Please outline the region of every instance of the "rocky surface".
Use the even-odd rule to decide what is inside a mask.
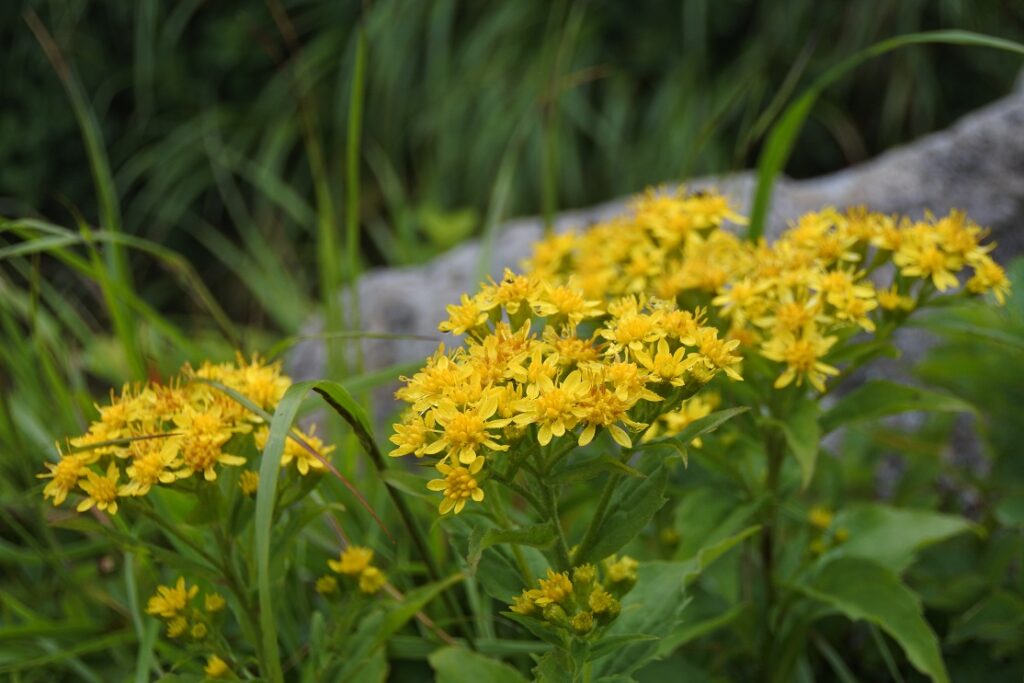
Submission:
[[[775,187],[768,233],[777,234],[787,221],[828,204],[839,208],[863,204],[874,210],[920,216],[928,209],[941,214],[952,208],[965,209],[978,223],[991,227],[1000,246],[995,255],[1004,260],[1024,251],[1024,233],[1017,227],[1024,215],[1024,90],[1019,88],[1013,95],[968,115],[948,129],[923,138],[867,162],[830,175],[808,180],[781,179]],[[540,218],[510,220],[497,233],[492,250],[482,249],[479,241],[468,242],[421,266],[372,270],[358,282],[363,330],[442,337],[436,330],[437,323],[446,317],[445,306],[458,300],[460,293],[474,290],[485,272],[498,277],[505,267],[516,268],[542,233]],[[367,370],[418,360],[433,351],[436,342],[406,339],[373,340],[364,344]],[[307,341],[297,346],[288,358],[288,371],[297,379],[325,376],[325,355],[323,341]],[[720,178],[700,178],[688,183],[689,188],[715,187],[732,198],[734,205],[746,212],[754,185],[754,173],[745,172]],[[625,210],[627,198],[585,209],[565,212],[558,217],[555,230],[582,227]],[[903,344],[912,358],[924,342],[911,340]],[[304,332],[315,333],[322,323],[313,319]],[[489,253],[493,256],[485,263],[482,255]]]

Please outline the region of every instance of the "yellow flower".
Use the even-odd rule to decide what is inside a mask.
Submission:
[[[209,593],[204,596],[204,606],[206,611],[212,613],[218,612],[224,608],[226,603],[223,597],[216,593]]]
[[[171,587],[162,585],[157,587],[157,591],[149,600],[146,612],[166,619],[172,619],[184,611],[191,600],[198,592],[199,588],[195,585],[188,587],[184,577],[179,577],[175,586]]]
[[[239,479],[239,486],[244,494],[248,496],[252,496],[258,491],[259,479],[259,474],[256,472],[251,470],[247,470],[242,472]]]
[[[908,277],[917,277],[931,280],[937,290],[941,292],[960,285],[955,273],[963,267],[963,259],[955,254],[950,254],[942,250],[933,237],[926,236],[921,230],[913,233],[915,239],[905,241],[893,255],[893,262],[900,267],[901,274]],[[929,230],[931,226],[921,226]]]
[[[295,461],[297,471],[303,476],[308,475],[311,470],[321,470],[326,467],[324,459],[336,449],[333,445],[327,446],[315,434],[315,423],[307,434],[297,430],[297,436],[303,440],[320,458],[293,438],[286,438],[280,462],[283,468]],[[269,429],[266,425],[255,431],[254,440],[257,447],[262,451],[269,437]]]
[[[86,471],[86,459],[75,454],[64,456],[56,463],[44,463],[49,471],[45,473],[37,474],[37,478],[48,478],[52,479],[44,488],[43,494],[45,499],[53,497],[53,506],[59,506],[64,502],[69,492],[76,488],[81,477]]]
[[[222,679],[230,677],[232,673],[229,666],[225,661],[215,654],[210,654],[207,660],[204,670],[205,675],[209,678],[216,679]]]
[[[508,419],[489,419],[497,412],[498,402],[497,395],[491,392],[478,406],[459,409],[451,402],[442,402],[435,410],[435,420],[442,430],[440,438],[424,449],[424,453],[433,455],[445,450],[452,459],[465,465],[470,465],[479,457],[478,450],[483,447],[495,451],[506,451],[508,446],[496,442],[490,431],[508,425]]]
[[[607,591],[600,587],[595,587],[588,597],[588,605],[595,614],[614,613],[618,612],[619,608],[618,601]]]
[[[813,526],[822,530],[826,529],[832,524],[833,518],[832,512],[823,506],[814,506],[808,514],[808,522]]]
[[[179,446],[184,467],[177,474],[184,479],[195,473],[202,472],[206,481],[214,481],[217,477],[215,468],[217,464],[234,466],[246,464],[244,457],[222,453],[222,447],[232,436],[236,429],[225,419],[219,406],[205,410],[198,410],[190,405],[181,413],[174,417],[174,422],[184,435],[180,437],[172,437]]]
[[[190,634],[193,639],[198,640],[205,638],[208,633],[208,628],[204,623],[200,622],[193,625],[190,631]]]
[[[877,291],[877,297],[878,303],[881,308],[887,311],[892,311],[900,309],[910,312],[914,307],[914,299],[900,294],[898,284],[893,284],[889,289]]]
[[[548,444],[555,437],[559,437],[575,427],[586,414],[586,410],[582,403],[587,394],[589,387],[580,370],[569,373],[557,386],[551,379],[542,376],[541,381],[528,387],[526,397],[516,403],[515,408],[519,413],[512,420],[518,425],[538,424],[538,442],[543,446]]]
[[[742,358],[732,352],[740,345],[738,340],[724,340],[718,338],[718,330],[712,327],[701,327],[694,333],[694,342],[705,367],[711,371],[723,371],[731,380],[742,381],[742,377],[737,370]]]
[[[356,576],[362,573],[371,563],[375,552],[369,548],[358,546],[350,546],[344,550],[340,554],[339,560],[329,560],[328,565],[332,570],[340,574],[351,576]]]
[[[613,556],[605,561],[605,566],[609,580],[613,583],[630,582],[635,582],[637,577],[638,562],[634,559],[628,556],[621,557]]]
[[[439,324],[438,329],[442,332],[450,332],[457,335],[464,334],[484,324],[488,317],[486,310],[481,307],[479,298],[471,298],[466,294],[462,294],[460,305],[448,305],[446,309],[449,315],[449,319]]]
[[[183,616],[179,615],[170,619],[167,623],[167,636],[170,638],[177,638],[183,635],[188,629],[188,620]]]
[[[443,492],[444,497],[439,506],[439,514],[445,514],[454,509],[455,514],[460,513],[469,499],[480,503],[484,498],[484,492],[475,477],[483,467],[484,457],[478,457],[467,467],[439,463],[435,466],[445,478],[432,480],[427,483],[427,488],[432,491]]]
[[[115,462],[111,462],[105,475],[101,475],[91,470],[86,470],[86,479],[79,482],[79,486],[88,496],[78,504],[77,511],[82,512],[90,509],[94,506],[100,510],[104,510],[112,514],[116,514],[118,509],[117,497],[125,492],[118,485],[120,472]]]
[[[633,445],[630,436],[617,423],[621,422],[634,430],[642,429],[646,425],[632,420],[628,417],[628,411],[635,403],[623,399],[621,395],[601,383],[590,383],[590,388],[582,404],[584,411],[581,420],[585,426],[578,439],[578,445],[585,446],[595,437],[597,427],[606,428],[614,440],[626,449]]]
[[[510,606],[510,610],[515,613],[526,616],[534,614],[537,610],[537,605],[536,601],[542,594],[540,590],[536,589],[525,589],[520,595],[516,597]]]
[[[539,580],[539,594],[535,600],[536,605],[543,607],[555,603],[560,603],[566,600],[572,593],[573,589],[573,585],[566,572],[556,573],[550,567],[547,571],[547,578]]]
[[[836,337],[823,337],[813,331],[808,331],[798,337],[791,334],[779,334],[766,341],[762,347],[762,355],[771,360],[786,363],[787,367],[774,383],[775,388],[782,388],[789,385],[795,380],[799,387],[806,378],[814,388],[821,392],[825,391],[825,376],[840,374],[837,368],[820,361],[836,341]]]
[[[358,587],[361,592],[372,595],[378,592],[386,583],[386,577],[377,567],[369,566],[363,570],[359,577]]]
[[[600,302],[592,300],[587,300],[582,291],[570,285],[558,286],[546,284],[543,290],[543,294],[535,301],[534,308],[538,315],[567,321],[572,328],[579,324],[584,320],[601,315]]]
[[[978,261],[974,274],[968,281],[966,287],[971,293],[979,293],[992,292],[999,304],[1003,306],[1010,291],[1010,282],[1002,267],[989,258],[985,257]]]
[[[701,359],[697,356],[686,357],[686,349],[681,347],[672,352],[665,339],[660,339],[657,345],[657,350],[653,357],[644,349],[635,350],[634,356],[638,362],[648,370],[659,380],[678,387],[684,384],[684,375]]]
[[[126,471],[130,481],[124,488],[125,495],[134,496],[142,496],[148,493],[151,487],[159,483],[169,484],[178,480],[178,475],[172,470],[180,464],[176,445],[170,438],[144,438],[133,441],[129,448],[132,455],[132,460]]]
[[[323,595],[329,595],[338,590],[338,583],[336,577],[329,575],[323,575],[316,580],[315,587],[317,592]]]
[[[410,454],[418,458],[424,455],[427,448],[433,440],[433,432],[435,425],[434,416],[432,410],[422,415],[415,413],[408,414],[403,422],[392,425],[395,431],[388,439],[397,446],[388,453],[392,457],[399,457]]]

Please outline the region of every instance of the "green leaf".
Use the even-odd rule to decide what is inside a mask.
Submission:
[[[505,543],[542,548],[546,547],[553,543],[557,534],[555,527],[549,522],[515,529],[488,529],[484,531],[480,527],[476,527],[470,537],[467,561],[471,570],[475,572],[483,551],[497,544]]]
[[[257,489],[255,519],[255,539],[257,584],[263,656],[261,663],[264,675],[273,683],[280,683],[283,679],[277,633],[277,621],[273,609],[273,595],[271,587],[270,556],[272,541],[272,526],[278,479],[281,468],[280,464],[285,444],[302,401],[315,382],[308,381],[292,384],[280,401],[269,424],[269,434],[262,454],[259,473],[260,485]]]
[[[456,573],[439,582],[434,582],[407,592],[401,601],[388,608],[384,613],[378,612],[361,621],[357,631],[349,637],[346,645],[344,663],[335,680],[362,680],[356,675],[362,673],[366,666],[373,664],[373,659],[377,652],[381,650],[391,636],[399,630],[429,603],[449,587],[463,579],[462,574]]]
[[[679,564],[681,569],[684,588],[693,584],[710,565],[740,543],[761,531],[761,525],[753,525],[736,534],[703,548],[692,558]]]
[[[1024,639],[1024,601],[1018,596],[1003,590],[999,590],[987,596],[956,619],[950,629],[946,640],[951,646],[971,640],[999,643],[1021,643]]]
[[[427,658],[436,675],[436,683],[526,683],[527,679],[511,667],[499,661],[460,647],[448,647],[437,650]]]
[[[598,642],[591,645],[589,653],[589,659],[593,660],[608,655],[625,646],[630,644],[656,641],[660,639],[656,636],[647,634],[635,633],[630,634],[609,634],[601,638]]]
[[[807,584],[794,586],[797,590],[845,615],[852,620],[865,620],[878,626],[892,637],[899,644],[914,667],[938,683],[948,683],[948,677],[936,636],[924,618],[918,597],[902,583],[896,574],[879,564],[865,559],[850,557],[840,557],[830,562]]]
[[[589,480],[604,473],[621,474],[635,478],[645,478],[644,474],[615,457],[608,454],[603,454],[596,457],[589,457],[580,462],[568,462],[558,471],[552,475],[551,480],[559,484],[566,484]]]
[[[847,540],[830,551],[824,562],[833,556],[856,557],[872,560],[894,571],[900,572],[912,563],[918,551],[956,535],[977,528],[963,517],[924,510],[902,509],[880,504],[862,504],[849,507],[839,512],[836,517],[832,527],[845,529],[849,535]]]
[[[818,420],[819,414],[819,407],[816,401],[806,399],[801,401],[797,408],[781,426],[787,442],[800,466],[802,488],[806,488],[813,478],[818,454],[821,431]]]
[[[840,426],[860,421],[911,411],[973,412],[972,406],[958,398],[928,390],[904,385],[884,380],[869,381],[842,397],[828,410],[822,416],[820,421],[822,432],[827,434]]]
[[[758,164],[758,179],[751,211],[748,239],[755,240],[763,235],[775,178],[783,171],[800,132],[817,99],[824,89],[867,60],[908,45],[934,43],[968,45],[993,48],[1024,55],[1024,46],[1016,42],[966,31],[950,30],[914,33],[894,37],[877,43],[849,57],[831,68],[814,81],[784,112],[771,130],[763,147]]]
[[[583,554],[574,558],[574,564],[595,563],[615,553],[638,535],[667,500],[664,494],[668,477],[666,469],[659,464],[647,479],[631,479],[622,483],[613,497],[607,513],[594,534],[595,542],[584,550]]]
[[[652,448],[660,446],[671,446],[682,453],[685,461],[686,449],[692,441],[704,435],[712,432],[727,421],[740,414],[750,409],[746,407],[737,407],[714,412],[692,422],[676,435],[653,440],[638,444],[638,448]]]

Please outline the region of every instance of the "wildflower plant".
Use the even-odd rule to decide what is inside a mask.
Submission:
[[[888,642],[898,645],[910,666],[936,681],[949,680],[937,637],[922,613],[920,599],[901,575],[925,548],[975,528],[957,516],[847,501],[837,491],[834,459],[824,457],[823,437],[874,418],[911,410],[960,411],[969,407],[955,397],[886,380],[864,379],[863,367],[898,352],[893,338],[920,311],[984,296],[1002,305],[1011,289],[984,230],[960,212],[914,220],[856,209],[825,209],[801,217],[772,241],[743,239],[742,218],[719,193],[651,190],[634,201],[629,212],[581,231],[547,235],[519,272],[510,270],[449,306],[439,331],[451,335],[396,391],[402,409],[384,456],[367,413],[340,382],[292,382],[277,364],[239,355],[234,363],[186,365],[176,377],[127,386],[100,405],[86,432],[58,445],[58,458],[37,475],[59,525],[107,535],[154,571],[147,599],[137,601],[172,670],[214,679],[315,680],[384,680],[390,651],[429,661],[442,680],[455,675],[507,681],[622,681],[644,679],[661,658],[689,666],[713,649],[709,668],[740,679],[791,680],[809,665],[806,653],[835,613],[867,624],[894,678],[902,676]],[[346,434],[293,424],[310,390],[346,421]],[[711,648],[689,648],[727,631]],[[485,648],[510,664],[487,660]]]
[[[893,570],[899,569],[857,554],[861,510],[841,524],[819,503],[795,525],[788,522],[785,501],[807,489],[816,476],[821,436],[849,423],[908,410],[960,410],[956,399],[885,381],[871,381],[835,400],[830,394],[871,360],[897,353],[892,337],[918,311],[987,293],[1000,305],[1009,293],[1009,279],[991,256],[987,232],[960,212],[914,220],[856,209],[825,209],[800,217],[774,240],[747,241],[734,227],[745,222],[719,193],[651,190],[635,200],[629,213],[575,232],[552,234],[539,243],[521,272],[510,271],[449,307],[440,331],[462,336],[461,344],[440,347],[395,395],[408,406],[391,437],[393,455],[436,471],[425,487],[435,494],[447,530],[466,544],[465,564],[492,596],[509,604],[506,616],[556,648],[538,661],[535,676],[557,680],[628,674],[669,653],[645,640],[679,633],[683,594],[712,562],[725,555],[736,573],[756,571],[762,579],[750,590],[761,627],[751,641],[762,672],[789,677],[796,662],[773,659],[785,638],[803,638],[799,614],[813,604],[875,622],[906,651],[914,667],[940,681],[947,676],[933,635]],[[832,583],[858,570],[879,575],[892,600],[914,615],[906,629],[841,594]],[[623,549],[663,559],[631,570],[634,592],[608,592],[594,568],[617,566],[613,556]],[[966,530],[964,522],[925,537],[921,547]],[[692,492],[665,515],[666,492]],[[707,516],[721,515],[721,529],[707,529]]]

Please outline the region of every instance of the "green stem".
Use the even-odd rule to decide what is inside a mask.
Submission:
[[[585,531],[583,539],[579,544],[574,555],[575,562],[585,556],[596,540],[596,536],[606,514],[613,493],[622,475],[612,472],[607,480],[596,508]]]

